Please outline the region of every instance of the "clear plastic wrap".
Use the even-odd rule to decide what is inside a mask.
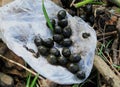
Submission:
[[[0,8],[0,31],[2,40],[6,43],[9,49],[10,49],[19,56],[23,58],[33,69],[41,75],[45,77],[50,80],[60,84],[67,84],[80,83],[84,81],[89,75],[91,71],[93,64],[94,56],[96,45],[96,34],[93,28],[91,27],[80,18],[78,17],[73,17],[67,13],[68,19],[69,24],[72,29],[73,35],[72,33],[71,39],[72,39],[74,43],[72,47],[70,47],[73,53],[80,53],[80,54],[82,58],[80,62],[79,63],[80,69],[85,72],[86,78],[82,80],[78,79],[75,75],[70,72],[65,68],[61,66],[57,66],[49,64],[46,59],[42,56],[38,57],[40,58],[35,58],[32,53],[26,50],[24,46],[29,47],[27,48],[32,49],[36,52],[37,52],[37,48],[34,43],[34,36],[40,34],[41,37],[44,38],[52,37],[52,35],[51,31],[47,28],[46,23],[45,17],[44,17],[42,9],[42,0],[15,0],[15,1]],[[62,9],[62,8],[58,6],[51,1],[49,0],[45,0],[45,2],[44,3],[47,10],[47,12],[50,18],[57,18],[56,15],[58,11]],[[90,33],[90,37],[86,39],[83,38],[82,35],[84,32]],[[60,51],[61,49],[61,47],[57,47],[57,45],[55,45]]]

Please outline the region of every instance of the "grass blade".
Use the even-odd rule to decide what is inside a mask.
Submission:
[[[106,45],[105,47],[108,48],[110,44],[111,44],[113,40],[110,40]]]
[[[86,0],[79,2],[74,5],[77,9],[78,8],[85,5],[93,2],[93,0]]]
[[[26,87],[31,87],[28,85],[30,85],[31,73],[28,75]]]
[[[37,74],[34,78],[30,86],[30,87],[34,87],[38,78],[39,74]]]
[[[101,47],[98,53],[98,55],[101,55],[104,47],[106,46],[103,44],[101,44]]]
[[[50,27],[50,28],[53,33],[53,27],[51,23],[48,15],[44,4],[44,0],[42,0],[42,8],[44,15],[49,27]]]
[[[79,84],[75,84],[71,87],[79,87]]]
[[[92,2],[89,4],[101,5],[105,5],[105,3],[103,2]]]
[[[119,69],[120,71],[120,66],[118,65],[113,64],[114,67]]]

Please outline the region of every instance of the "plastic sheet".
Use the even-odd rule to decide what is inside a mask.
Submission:
[[[94,57],[94,53],[96,46],[96,34],[93,28],[91,27],[81,19],[78,17],[73,17],[68,14],[67,13],[69,25],[72,29],[73,34],[72,34],[71,38],[74,43],[70,48],[71,49],[73,53],[78,53],[80,54],[82,58],[80,62],[79,63],[80,69],[85,72],[86,78],[82,80],[77,78],[75,75],[70,72],[65,68],[61,66],[57,66],[49,64],[46,59],[42,56],[38,57],[40,58],[35,58],[31,52],[27,51],[25,47],[24,46],[29,47],[27,48],[32,49],[36,52],[37,52],[37,48],[34,43],[34,36],[40,34],[41,37],[43,38],[47,38],[52,37],[52,35],[51,31],[47,28],[46,23],[46,21],[43,14],[42,7],[42,0],[15,0],[15,1],[0,8],[0,31],[2,40],[6,43],[9,48],[10,49],[19,56],[23,58],[33,69],[41,75],[45,77],[50,80],[60,84],[67,84],[80,83],[87,79],[91,71],[93,64]],[[45,6],[47,10],[49,17],[57,19],[56,15],[59,10],[62,9],[62,8],[56,5],[52,2],[49,0],[45,0]],[[86,39],[85,40],[82,36],[83,33],[87,33],[85,32],[90,33],[90,37]],[[62,49],[61,47],[57,47],[57,45],[54,46],[56,47],[60,50]]]

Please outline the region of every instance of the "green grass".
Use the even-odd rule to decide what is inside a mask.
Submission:
[[[28,75],[26,87],[31,87],[28,85],[30,85],[31,73]]]
[[[106,3],[102,2],[91,2],[90,4],[100,5],[104,5]]]
[[[108,48],[110,44],[111,44],[113,40],[112,40],[108,41],[108,42],[105,47]]]
[[[75,6],[77,8],[78,8],[85,5],[90,3],[94,1],[92,0],[84,0],[84,1],[76,3]]]
[[[35,87],[37,79],[38,79],[39,74],[36,75],[32,80],[31,82],[31,73],[28,75],[26,87]]]
[[[120,70],[120,66],[118,65],[113,64],[113,66],[119,70]]]
[[[101,44],[100,48],[98,48],[97,52],[98,50],[97,55],[99,55],[105,62],[106,60],[106,58],[104,56],[104,52],[103,54],[104,49],[108,49],[108,48],[112,42],[114,40],[110,40],[105,44]]]
[[[53,27],[51,23],[48,15],[44,4],[44,0],[42,0],[42,8],[44,15],[49,27],[50,27],[50,28],[53,33]]]
[[[115,11],[115,13],[120,13],[120,8],[116,8]]]
[[[104,43],[103,45],[102,43],[101,46],[98,52],[98,55],[102,55],[103,51],[103,50],[105,47]]]
[[[102,43],[99,49],[98,47],[98,49],[97,52],[98,50],[97,55],[98,55],[105,61],[106,61],[106,57],[105,59],[103,51],[105,47],[104,43],[103,45]]]
[[[79,84],[75,84],[71,87],[79,87]]]
[[[98,51],[97,54],[98,55],[106,62],[109,60],[105,57],[103,50],[104,52],[104,49],[108,49],[113,40],[109,40],[106,44],[101,44],[100,48],[96,51]],[[118,65],[112,64],[113,67],[119,70],[120,70],[120,65]]]
[[[79,2],[73,5],[77,8],[78,8],[87,4],[94,4],[101,5],[106,4],[102,2],[98,2],[97,0],[97,2],[93,0],[84,0],[80,2]]]

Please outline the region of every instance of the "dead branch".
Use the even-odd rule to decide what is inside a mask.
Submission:
[[[118,43],[119,45],[118,40],[119,40],[118,37],[117,35],[117,37],[114,41],[112,45],[113,57],[113,63],[117,65],[118,63],[118,54],[117,53],[119,52],[116,52],[118,47]]]
[[[120,65],[120,19],[119,17],[117,24],[118,35],[119,43],[119,47],[118,60],[118,65]]]
[[[120,77],[120,74],[117,69],[113,66],[113,61],[111,59],[112,62],[110,62],[104,54],[103,52],[103,55],[106,61],[106,63],[108,63],[111,69]],[[108,55],[110,54],[107,54],[108,58],[112,58]]]
[[[112,31],[114,32],[109,32],[101,34],[97,34],[97,37],[105,36],[109,36],[117,34],[117,31]]]
[[[3,5],[4,5],[10,2],[15,1],[13,0],[1,0],[2,4]]]
[[[4,58],[3,59],[16,65],[21,67],[27,71],[33,74],[33,75],[37,75],[37,73],[29,69],[21,64],[9,59],[10,58],[7,58],[4,56],[0,54],[0,58]],[[38,77],[43,80],[44,80],[44,78],[40,76]]]
[[[105,60],[101,60],[103,59],[98,56],[96,55],[95,54],[94,65],[101,74],[108,82],[111,81],[111,85],[110,83],[111,87],[120,87],[120,77],[119,77],[116,75],[115,74],[110,68],[104,61]]]

